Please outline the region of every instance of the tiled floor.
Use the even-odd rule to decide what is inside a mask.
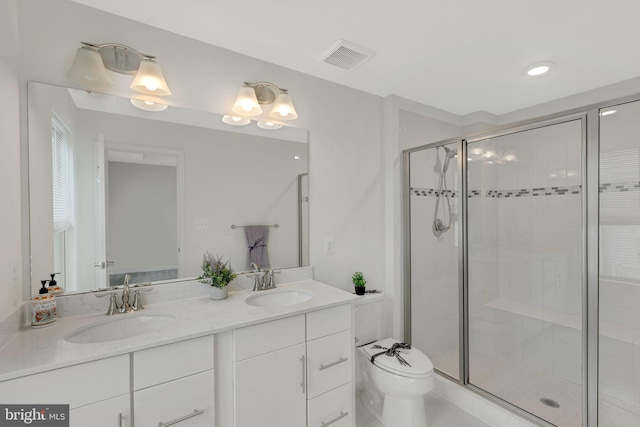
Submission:
[[[487,424],[479,420],[458,407],[443,399],[434,393],[429,393],[425,400],[428,423],[429,427],[492,427]],[[356,427],[381,427],[381,425],[363,406],[358,395],[356,402]]]

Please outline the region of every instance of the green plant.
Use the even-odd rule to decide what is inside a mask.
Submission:
[[[207,251],[203,256],[203,259],[201,267],[203,271],[202,275],[197,278],[200,282],[219,288],[222,288],[226,286],[237,276],[234,272],[228,261],[224,262],[220,256],[214,256]]]
[[[357,287],[364,287],[367,283],[363,276],[362,272],[355,272],[352,277],[353,284]]]

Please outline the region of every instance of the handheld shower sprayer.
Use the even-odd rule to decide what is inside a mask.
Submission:
[[[457,157],[457,150],[442,146],[445,152],[445,157],[444,162],[440,171],[438,188],[432,229],[435,236],[440,237],[450,229],[452,218],[450,203],[450,197],[446,181],[446,175],[451,159]],[[444,196],[442,203],[443,219],[438,218],[438,212],[441,200]],[[439,161],[438,151],[437,150],[436,155]],[[446,217],[447,221],[445,225],[444,217]],[[440,146],[435,149],[439,150]]]

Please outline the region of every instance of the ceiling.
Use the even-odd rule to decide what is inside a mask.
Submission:
[[[507,0],[398,0],[391,2],[376,0],[278,0],[274,1],[254,0],[232,1],[204,0],[73,0],[86,5],[324,79],[384,97],[392,94],[460,115],[481,111],[501,114],[640,76],[640,0],[545,0],[529,1]],[[340,39],[349,40],[377,53],[372,59],[350,72],[324,63],[319,58]],[[527,66],[542,61],[552,61],[557,64],[550,73],[534,78],[526,75]]]

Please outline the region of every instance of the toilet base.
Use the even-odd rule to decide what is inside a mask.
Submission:
[[[376,401],[368,397],[366,391],[362,390],[359,394],[359,397],[363,406],[377,421],[385,427],[428,427],[428,423],[425,410],[423,398],[411,400],[403,399],[395,399],[386,397],[380,401]]]

